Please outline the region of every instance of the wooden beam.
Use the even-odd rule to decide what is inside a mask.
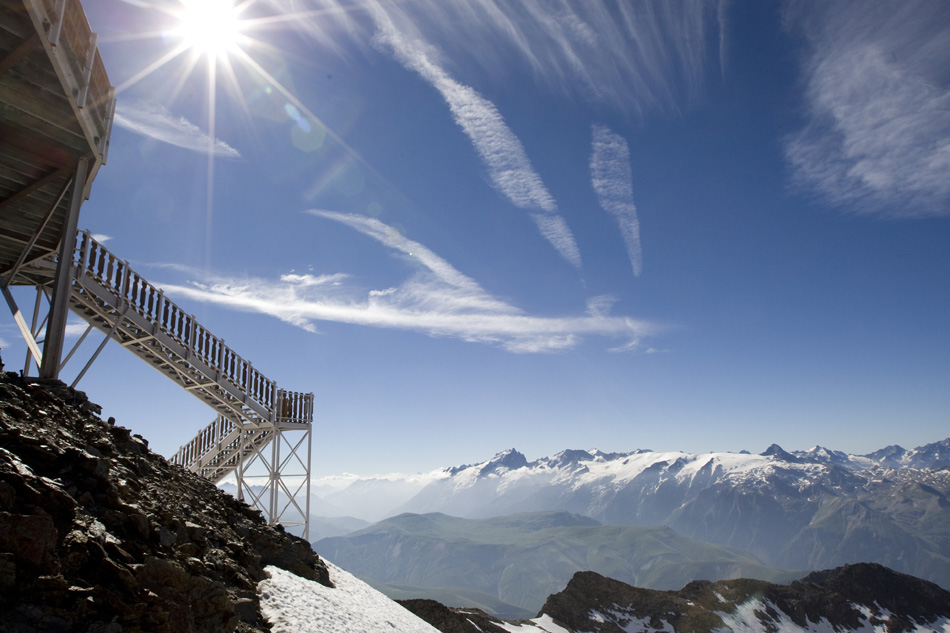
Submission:
[[[22,251],[16,262],[8,272],[10,279],[13,279],[30,254],[34,246],[43,232],[72,183],[71,177],[63,186],[59,195],[48,211],[39,225],[35,230],[33,235]]]
[[[4,146],[13,149],[23,155],[39,163],[49,166],[67,168],[74,172],[81,157],[71,153],[62,147],[45,142],[36,135],[25,133],[21,127],[16,127],[0,123],[0,137]]]
[[[26,56],[35,48],[40,44],[39,35],[35,33],[33,35],[22,42],[14,49],[2,60],[0,60],[0,75],[4,74]]]
[[[9,206],[31,195],[38,190],[63,177],[71,173],[71,169],[61,168],[51,172],[3,200],[0,200],[0,211]]]
[[[4,240],[8,242],[14,242],[23,245],[29,244],[32,239],[32,235],[17,232],[9,227],[4,227],[0,233],[0,240]],[[59,241],[53,242],[40,240],[36,240],[33,245],[51,253],[56,251],[59,245]]]

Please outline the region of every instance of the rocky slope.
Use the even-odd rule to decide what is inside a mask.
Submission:
[[[577,573],[563,592],[551,596],[541,611],[570,630],[592,633],[623,633],[627,631],[711,633],[715,631],[742,631],[746,633],[794,633],[798,631],[874,631],[890,633],[950,630],[950,593],[931,583],[898,573],[878,565],[860,564],[814,573],[788,585],[775,585],[755,580],[735,580],[715,582],[696,581],[679,591],[665,592],[637,588],[588,572]]]
[[[264,566],[272,565],[329,585],[328,570],[306,542],[265,524],[258,512],[148,450],[145,440],[97,416],[98,407],[61,383],[19,378],[15,373],[0,373],[0,633],[47,631],[87,631],[94,633],[148,631],[172,633],[269,630],[261,614],[256,584],[265,578]]]

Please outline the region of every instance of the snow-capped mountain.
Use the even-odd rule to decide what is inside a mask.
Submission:
[[[857,562],[878,562],[950,587],[950,537],[944,527],[950,523],[950,471],[943,465],[950,450],[950,439],[908,451],[889,450],[858,457],[820,447],[792,454],[774,445],[762,454],[634,451],[630,453],[570,450],[531,462],[512,448],[484,462],[445,469],[414,478],[411,485],[399,486],[388,507],[378,504],[375,519],[405,512],[420,514],[438,512],[463,518],[481,518],[525,512],[563,510],[615,525],[665,525],[690,538],[742,549],[777,567],[788,569],[819,569]],[[334,505],[346,509],[348,487],[332,495]],[[365,480],[357,490],[360,496],[367,494]],[[392,477],[387,479],[387,488],[394,489]]]
[[[909,451],[898,445],[892,445],[866,455],[856,456],[818,446],[806,451],[795,451],[793,455],[805,461],[833,463],[853,469],[865,469],[877,466],[887,468],[938,469],[950,467],[950,438],[929,444]]]

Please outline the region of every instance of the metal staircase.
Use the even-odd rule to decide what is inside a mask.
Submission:
[[[234,476],[240,498],[249,498],[272,523],[278,521],[287,526],[303,526],[304,539],[308,536],[309,498],[310,433],[313,411],[313,394],[283,391],[167,297],[94,239],[88,231],[80,234],[69,266],[69,309],[107,336],[98,350],[111,338],[210,406],[219,415],[169,460],[216,483]],[[24,265],[18,273],[18,283],[28,282],[42,289],[53,283],[57,264],[53,255]]]
[[[97,329],[107,335],[72,384],[76,385],[109,340],[115,340],[213,408],[217,419],[175,455],[173,461],[214,481],[233,476],[238,484],[237,494],[259,507],[269,521],[303,526],[303,537],[308,537],[310,441],[313,395],[283,391],[215,336],[87,234],[76,234],[80,209],[101,166],[106,163],[115,110],[115,95],[80,0],[1,0],[0,5],[0,291],[28,348],[24,374],[29,373],[35,360],[39,376],[55,380],[91,330]],[[70,309],[91,324],[73,350],[65,354],[66,320]],[[18,286],[32,286],[37,290],[31,325],[11,292]],[[41,322],[41,306],[45,297],[49,308]]]

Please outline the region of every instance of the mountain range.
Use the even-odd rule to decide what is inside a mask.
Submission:
[[[577,571],[590,570],[636,586],[667,590],[678,589],[694,579],[752,578],[785,582],[804,574],[770,568],[751,555],[728,547],[703,543],[681,536],[668,527],[605,526],[590,518],[564,512],[537,512],[485,519],[463,519],[436,513],[423,515],[403,514],[347,536],[328,538],[316,542],[313,547],[325,558],[353,573],[393,598],[426,597],[454,607],[476,607],[508,619],[528,618],[536,614],[548,596],[564,587]]]
[[[657,452],[642,450],[627,453],[569,450],[531,462],[513,448],[480,463],[447,468],[424,475],[362,479],[323,489],[322,501],[342,513],[373,521],[405,513],[420,514],[439,513],[462,518],[477,519],[529,512],[560,511],[586,516],[605,525],[665,526],[690,539],[735,548],[750,553],[768,565],[783,569],[814,570],[861,562],[876,562],[950,588],[950,445],[950,439],[909,450],[893,446],[860,457],[819,447],[806,451],[787,452],[775,444],[762,454]]]
[[[554,633],[689,632],[798,633],[835,630],[842,633],[950,631],[950,593],[936,585],[868,563],[814,573],[785,586],[759,580],[691,581],[678,591],[645,590],[589,571],[575,573],[564,589],[548,597],[537,616],[521,622],[502,621],[470,608],[452,610],[430,600],[404,601],[405,610],[339,568],[318,558],[306,542],[264,522],[261,513],[151,452],[145,439],[98,415],[99,407],[63,383],[0,374],[0,631],[136,631],[160,633],[342,632],[395,630],[417,633]],[[439,526],[471,543],[539,546],[541,560],[582,556],[625,571],[610,549],[625,541],[655,558],[674,557],[686,577],[702,575],[710,551],[744,569],[755,561],[747,554],[690,542],[669,528],[606,527],[587,517],[560,511],[488,520],[457,519],[441,515],[397,517],[387,523],[407,533],[436,533]],[[537,577],[534,569],[514,567],[509,573],[528,589]],[[486,470],[488,477],[503,475],[517,457],[508,454]],[[637,563],[638,582],[660,567],[648,561]]]

